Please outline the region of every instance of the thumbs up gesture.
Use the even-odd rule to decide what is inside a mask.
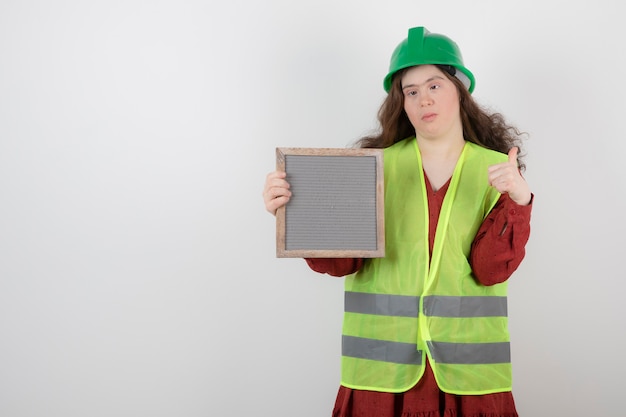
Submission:
[[[495,188],[501,193],[507,193],[513,201],[520,205],[529,205],[531,198],[531,194],[530,189],[526,181],[522,176],[518,167],[517,158],[519,148],[513,147],[508,153],[508,161],[499,164],[493,165],[488,168],[488,174],[489,184]]]

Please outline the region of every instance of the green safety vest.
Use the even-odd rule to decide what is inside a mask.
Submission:
[[[342,385],[350,388],[388,392],[405,392],[416,384],[424,372],[427,354],[439,387],[449,393],[473,395],[510,391],[512,386],[507,310],[507,282],[485,287],[476,280],[468,261],[471,245],[480,226],[499,198],[500,193],[488,184],[488,166],[506,161],[507,155],[466,142],[455,168],[443,202],[436,232],[432,256],[429,263],[429,217],[425,181],[419,149],[415,138],[408,138],[384,150],[386,257],[367,260],[362,269],[345,278],[345,307],[342,342]]]

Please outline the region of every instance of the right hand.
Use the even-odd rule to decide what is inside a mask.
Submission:
[[[512,147],[508,153],[508,161],[503,163],[493,165],[488,168],[489,184],[495,188],[501,193],[508,193],[510,198],[516,203],[523,206],[530,204],[532,196],[529,186],[523,177],[518,167],[517,156],[519,149],[518,147]]]
[[[262,196],[264,200],[266,210],[274,216],[276,213],[277,209],[287,204],[292,194],[289,189],[290,187],[289,183],[285,180],[286,176],[286,173],[282,171],[274,171],[267,175]]]

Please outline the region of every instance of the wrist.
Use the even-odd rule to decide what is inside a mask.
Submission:
[[[520,206],[526,206],[530,204],[532,200],[532,195],[533,194],[529,193],[528,194],[520,198],[519,197],[515,198],[511,198],[513,202]]]

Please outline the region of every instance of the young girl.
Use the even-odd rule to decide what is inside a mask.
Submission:
[[[458,46],[448,37],[417,27],[409,30],[408,37],[393,51],[389,73],[383,81],[388,94],[379,111],[380,130],[378,134],[360,139],[360,147],[384,148],[386,256],[374,259],[305,259],[313,270],[335,276],[345,276],[345,307],[342,341],[342,371],[341,382],[333,413],[335,417],[446,417],[517,416],[512,393],[510,351],[507,321],[507,280],[523,260],[529,235],[532,194],[520,171],[524,167],[519,158],[520,131],[505,122],[500,114],[486,112],[471,97],[475,82],[473,74],[465,67]],[[273,214],[290,200],[291,193],[284,172],[274,171],[267,176],[263,193],[266,210]]]

